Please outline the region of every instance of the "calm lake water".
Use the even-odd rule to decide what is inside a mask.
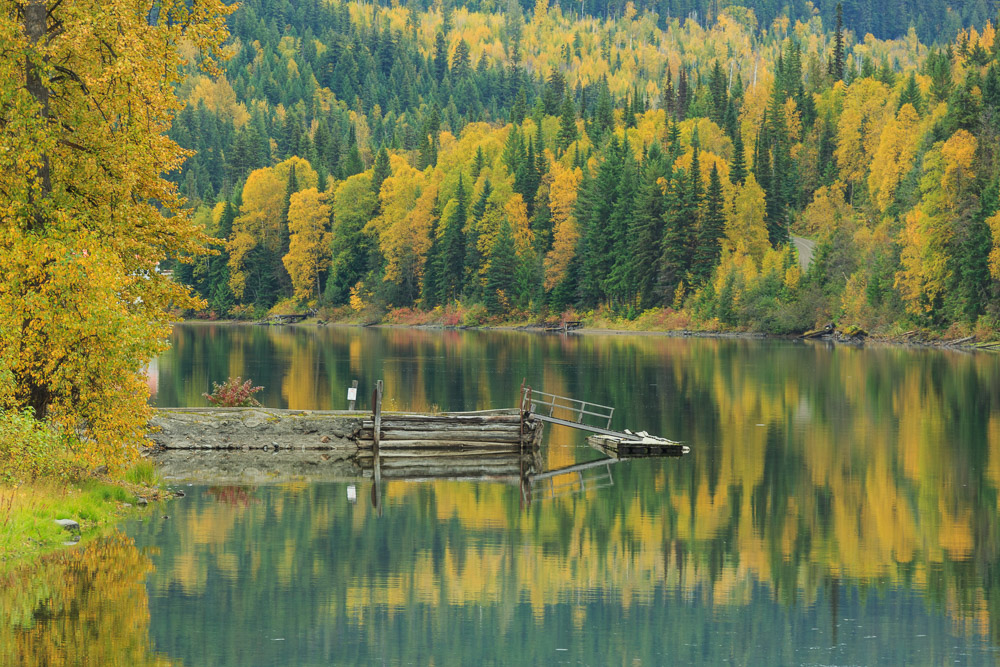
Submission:
[[[161,357],[149,380],[159,406],[205,405],[200,395],[232,374],[265,386],[259,400],[271,407],[334,409],[346,408],[346,388],[357,379],[362,409],[376,379],[385,379],[387,409],[460,410],[514,407],[523,378],[536,389],[616,406],[614,425],[682,440],[693,450],[687,457],[610,463],[536,485],[531,504],[524,503],[516,481],[390,480],[381,487],[381,515],[372,506],[370,478],[246,485],[184,484],[186,497],[152,509],[147,519],[123,526],[122,533],[46,564],[7,638],[40,657],[51,644],[84,656],[92,664],[277,665],[380,664],[423,665],[533,664],[966,665],[1000,663],[1000,356],[883,347],[855,348],[786,341],[377,329],[184,325],[175,329],[173,349]],[[544,471],[601,458],[576,431],[549,426],[541,452]],[[29,613],[49,593],[45,614]]]

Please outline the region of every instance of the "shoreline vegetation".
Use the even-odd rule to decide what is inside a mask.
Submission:
[[[168,497],[151,461],[139,459],[118,475],[110,476],[106,467],[91,468],[77,453],[83,445],[80,441],[56,431],[25,413],[0,413],[0,573],[16,568],[25,561],[39,557],[69,545],[85,543],[105,535],[123,518],[141,512],[148,504]]]
[[[836,342],[857,344],[864,341],[883,344],[912,346],[943,347],[1000,351],[1000,332],[990,327],[953,326],[946,330],[920,329],[906,329],[898,325],[869,332],[853,324],[830,323],[835,327],[828,337],[819,330],[797,333],[786,333],[713,327],[694,321],[686,312],[669,309],[650,310],[633,319],[621,318],[602,311],[579,313],[571,310],[556,317],[542,318],[528,314],[518,317],[480,319],[467,317],[459,308],[424,311],[407,308],[388,310],[382,315],[370,313],[321,312],[294,323],[285,323],[280,326],[322,327],[326,326],[519,331],[543,333],[571,332],[582,335],[640,335],[694,337],[802,339],[822,337]],[[192,324],[258,324],[267,322],[273,314],[259,320],[187,318],[178,319],[175,323]],[[566,326],[570,323],[578,323],[578,327]]]

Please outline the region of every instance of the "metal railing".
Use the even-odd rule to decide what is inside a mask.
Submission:
[[[584,425],[587,417],[597,418],[605,422],[603,428],[610,429],[615,408],[608,406],[534,390],[529,386],[523,386],[522,390],[521,405],[522,412],[529,412],[537,416],[545,416],[551,418],[556,418],[556,411],[568,413],[571,417],[559,417],[559,422],[572,422]]]

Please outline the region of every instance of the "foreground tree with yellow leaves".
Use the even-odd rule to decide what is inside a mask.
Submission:
[[[36,417],[81,436],[85,461],[117,466],[128,460],[149,416],[141,368],[165,347],[169,305],[188,306],[194,302],[188,291],[157,271],[157,262],[166,256],[202,254],[204,237],[192,223],[174,186],[161,175],[179,167],[186,153],[164,135],[180,105],[174,91],[184,61],[180,52],[197,55],[203,68],[213,72],[226,31],[224,20],[230,9],[217,0],[150,0],[136,3],[42,0],[0,0],[0,407],[7,410],[31,409]]]

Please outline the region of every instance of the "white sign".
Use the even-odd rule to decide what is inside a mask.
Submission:
[[[357,398],[357,387],[348,388],[347,400],[351,401],[355,401]]]

